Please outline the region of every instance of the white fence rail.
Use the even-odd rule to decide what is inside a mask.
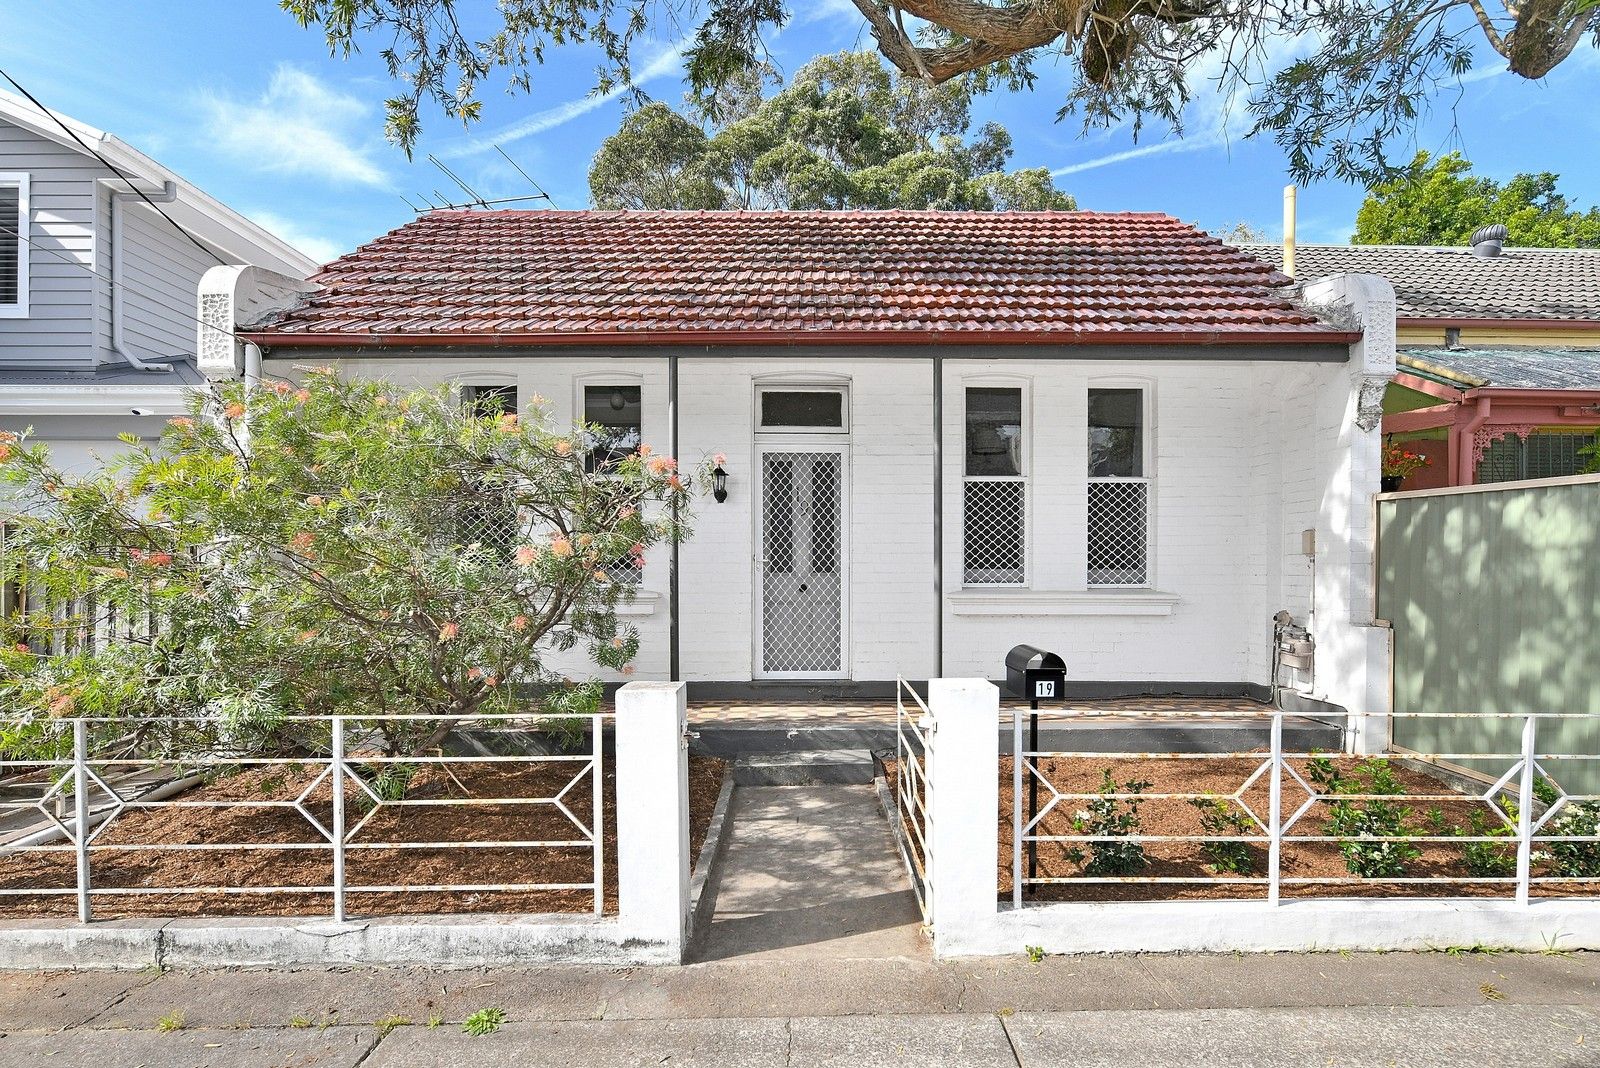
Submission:
[[[1528,715],[1420,714],[1395,718],[1452,720],[1449,736],[1470,739],[1451,752],[1393,751],[1377,758],[1285,749],[1285,714],[1207,713],[1206,720],[1252,719],[1267,727],[1264,747],[1245,751],[1197,752],[1176,743],[1197,725],[1152,719],[1145,728],[1174,739],[1170,751],[1124,752],[1031,748],[1024,742],[1024,709],[1014,713],[1010,811],[1011,903],[1018,908],[1033,901],[1252,896],[1277,905],[1288,895],[1441,896],[1509,897],[1524,905],[1534,896],[1600,897],[1600,796],[1564,784],[1593,781],[1600,764],[1600,715],[1553,713]],[[1049,725],[1088,727],[1105,712],[1063,710],[1038,712]],[[1157,833],[1144,828],[1152,809],[1165,829]],[[1028,795],[1037,787],[1045,791],[1044,803],[1034,809]],[[1027,860],[1038,849],[1043,875]]]
[[[313,742],[303,751],[269,754],[242,742],[239,727],[217,719],[141,719],[137,725],[90,717],[37,721],[0,717],[0,733],[33,731],[27,756],[0,753],[0,916],[22,901],[36,909],[71,897],[80,922],[90,922],[96,902],[112,898],[198,898],[209,916],[228,912],[218,903],[245,895],[291,900],[324,894],[333,918],[342,922],[366,895],[453,895],[454,902],[501,899],[506,895],[560,895],[566,911],[573,895],[586,895],[596,916],[607,911],[607,809],[615,800],[607,783],[605,728],[609,713],[581,717],[582,752],[526,751],[531,733],[550,725],[546,717],[505,715],[282,717],[273,726]],[[452,752],[439,745],[416,755],[384,755],[380,730],[428,732],[448,721]],[[198,861],[176,880],[150,859],[162,855],[249,856],[251,862],[209,878]],[[278,877],[296,868],[281,858],[317,857],[316,878],[292,882]],[[287,825],[306,837],[284,841],[285,822],[240,820],[239,813],[293,813]],[[167,744],[181,734],[191,735],[180,749]],[[209,741],[200,748],[191,744],[197,731]],[[447,908],[405,908],[414,912],[452,911]]]
[[[930,811],[933,786],[929,774],[929,756],[933,742],[932,720],[927,705],[905,678],[898,678],[896,690],[896,774],[894,794],[900,825],[904,828],[905,856],[909,875],[924,921],[930,922],[932,914],[932,866]]]

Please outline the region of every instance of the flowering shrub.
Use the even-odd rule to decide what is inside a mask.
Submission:
[[[0,566],[0,580],[27,583],[49,606],[77,605],[67,617],[41,608],[0,621],[0,708],[26,714],[0,748],[19,752],[46,736],[48,719],[72,714],[115,718],[106,735],[174,746],[215,744],[215,733],[255,749],[302,749],[316,740],[280,721],[293,714],[362,716],[390,755],[411,755],[436,747],[460,715],[517,710],[579,715],[598,706],[600,685],[568,678],[547,666],[549,652],[583,648],[594,663],[626,674],[639,646],[634,629],[619,624],[614,608],[630,589],[606,575],[611,561],[638,557],[651,545],[687,532],[670,517],[687,515],[689,489],[673,461],[639,451],[587,464],[582,429],[561,434],[547,428],[541,409],[487,417],[465,410],[446,389],[400,392],[383,383],[344,381],[331,371],[312,369],[299,389],[282,381],[252,391],[233,383],[195,400],[190,415],[173,419],[155,443],[128,441],[130,452],[100,472],[77,479],[52,467],[46,448],[13,435],[0,444],[0,480],[15,495],[18,514]],[[148,610],[161,622],[145,639],[86,644],[68,656],[33,655],[118,614],[124,621]],[[205,717],[223,720],[226,728],[162,727],[154,717]],[[371,717],[409,714],[446,717],[409,723]]]
[[[1397,443],[1386,442],[1383,448],[1381,473],[1385,477],[1405,478],[1423,468],[1431,466],[1431,460],[1426,456],[1408,449]]]
[[[1422,851],[1407,839],[1421,833],[1409,823],[1413,812],[1409,806],[1384,799],[1390,796],[1402,796],[1407,792],[1385,758],[1371,758],[1358,765],[1355,775],[1347,778],[1329,758],[1315,755],[1308,763],[1308,778],[1324,797],[1343,795],[1368,795],[1362,800],[1341,799],[1331,802],[1325,834],[1346,838],[1338,846],[1350,873],[1363,878],[1391,878],[1405,875],[1406,865],[1422,856]]]

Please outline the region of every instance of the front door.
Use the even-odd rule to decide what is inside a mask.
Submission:
[[[846,678],[845,583],[847,548],[844,541],[845,448],[808,445],[802,447],[768,446],[760,447],[761,507],[758,529],[756,603],[756,674],[760,677]]]

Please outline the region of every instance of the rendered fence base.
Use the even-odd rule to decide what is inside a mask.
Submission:
[[[1274,906],[1262,901],[1198,901],[1041,904],[1016,909],[1002,905],[990,919],[936,932],[937,953],[943,957],[1018,954],[1033,946],[1050,953],[1425,950],[1462,946],[1482,946],[1523,951],[1600,949],[1600,902],[1584,900],[1542,900],[1526,905],[1477,899],[1387,900],[1306,899],[1286,901]]]
[[[210,919],[101,921],[84,926],[71,921],[0,922],[0,969],[33,969],[333,965],[465,967],[544,963],[576,963],[618,966],[680,962],[683,947],[669,938],[653,941],[625,937],[616,918],[549,915],[411,916],[341,923],[312,919]]]

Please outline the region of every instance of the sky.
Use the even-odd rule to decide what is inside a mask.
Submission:
[[[486,198],[532,193],[526,180],[494,150],[497,144],[565,209],[587,206],[587,163],[624,115],[626,100],[593,95],[595,57],[580,48],[558,49],[536,73],[530,93],[508,94],[502,78],[485,84],[483,118],[470,130],[436,112],[423,114],[424,132],[413,161],[382,138],[383,100],[395,90],[373,44],[350,58],[331,56],[319,32],[302,28],[270,0],[0,0],[0,66],[49,107],[116,135],[318,259],[332,258],[408,221],[422,198],[465,197],[424,156],[434,153]],[[1242,139],[1248,124],[1209,86],[1199,86],[1182,139],[1153,124],[1136,139],[1127,127],[1086,132],[1074,116],[1056,121],[1068,85],[1065,70],[1047,61],[1033,90],[980,97],[973,121],[999,120],[1015,140],[1014,167],[1048,167],[1085,210],[1163,211],[1215,231],[1246,222],[1275,240],[1281,237],[1282,189],[1288,178],[1283,153],[1269,141]],[[1561,190],[1584,208],[1600,200],[1599,52],[1587,46],[1540,83],[1515,77],[1486,49],[1462,87],[1442,93],[1410,143],[1394,152],[1463,150],[1479,173],[1502,180],[1519,171],[1552,171],[1562,175]],[[849,0],[795,0],[795,19],[766,43],[779,67],[790,74],[815,55],[872,44]],[[1364,191],[1341,182],[1321,182],[1300,189],[1298,238],[1303,242],[1347,242]],[[651,96],[677,106],[682,97],[681,64],[671,34],[636,52],[636,77]],[[459,0],[463,8],[491,9],[488,0]]]

